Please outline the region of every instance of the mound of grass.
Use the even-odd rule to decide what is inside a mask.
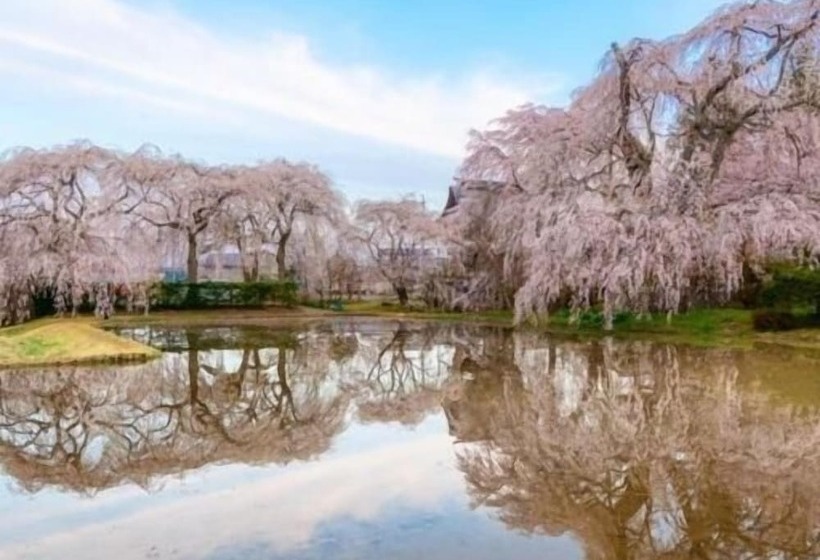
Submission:
[[[0,330],[0,367],[9,367],[104,362],[144,361],[157,356],[160,352],[149,347],[102,330],[96,327],[92,321],[81,319],[51,319],[36,321],[23,325]]]

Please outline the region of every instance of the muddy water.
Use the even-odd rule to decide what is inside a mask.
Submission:
[[[161,360],[135,367],[75,368],[0,372],[0,558],[380,559],[763,558],[818,558],[820,548],[820,359],[809,354],[772,347],[746,351],[697,349],[636,342],[579,342],[463,325],[339,321],[295,329],[221,328],[190,330],[135,329],[123,333],[164,349]]]

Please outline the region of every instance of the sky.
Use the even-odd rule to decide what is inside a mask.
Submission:
[[[463,155],[469,129],[482,128],[507,110],[526,102],[565,105],[572,91],[590,80],[610,43],[635,37],[660,38],[684,31],[721,6],[717,0],[0,0],[0,151],[16,146],[50,147],[85,138],[103,146],[132,151],[145,143],[207,163],[247,163],[279,157],[318,163],[351,202],[363,198],[399,198],[409,193],[422,197],[433,207],[441,207]]]

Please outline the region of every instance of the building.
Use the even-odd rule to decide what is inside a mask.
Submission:
[[[504,188],[508,186],[506,182],[488,180],[455,178],[453,183],[449,188],[448,198],[442,213],[442,217],[445,218],[456,213],[459,206],[467,196],[489,194],[499,194]]]
[[[199,274],[201,280],[209,280],[239,282],[244,280],[242,261],[242,257],[238,249],[232,246],[226,246],[219,249],[212,250],[199,255]],[[274,277],[276,272],[275,250],[274,246],[263,246],[260,253],[259,272],[260,276]]]

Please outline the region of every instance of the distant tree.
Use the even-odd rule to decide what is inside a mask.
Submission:
[[[226,212],[228,240],[238,246],[248,280],[258,277],[259,259],[264,246],[275,245],[275,257],[278,277],[285,278],[288,274],[287,256],[289,244],[296,229],[301,222],[304,229],[324,224],[333,226],[343,219],[344,199],[332,186],[330,179],[315,166],[307,163],[293,163],[283,158],[237,169],[237,184],[240,194],[227,205]]]
[[[327,261],[328,274],[330,281],[330,289],[332,293],[337,293],[340,295],[346,295],[348,299],[352,299],[354,294],[360,292],[362,281],[362,274],[361,267],[354,256],[342,251],[338,251]]]
[[[428,211],[422,202],[410,199],[406,199],[399,201],[362,201],[355,208],[355,223],[358,229],[358,237],[367,249],[373,262],[379,273],[392,287],[402,306],[407,305],[411,291],[425,269],[435,266],[434,252],[443,242],[445,238],[443,230],[435,215]]]
[[[138,212],[140,219],[157,228],[170,230],[183,236],[187,252],[186,265],[188,282],[198,282],[200,241],[207,229],[214,221],[228,200],[238,194],[232,169],[225,167],[211,167],[187,161],[177,156],[165,156],[152,146],[147,146],[122,159],[120,172],[125,182],[141,189],[145,200]]]

